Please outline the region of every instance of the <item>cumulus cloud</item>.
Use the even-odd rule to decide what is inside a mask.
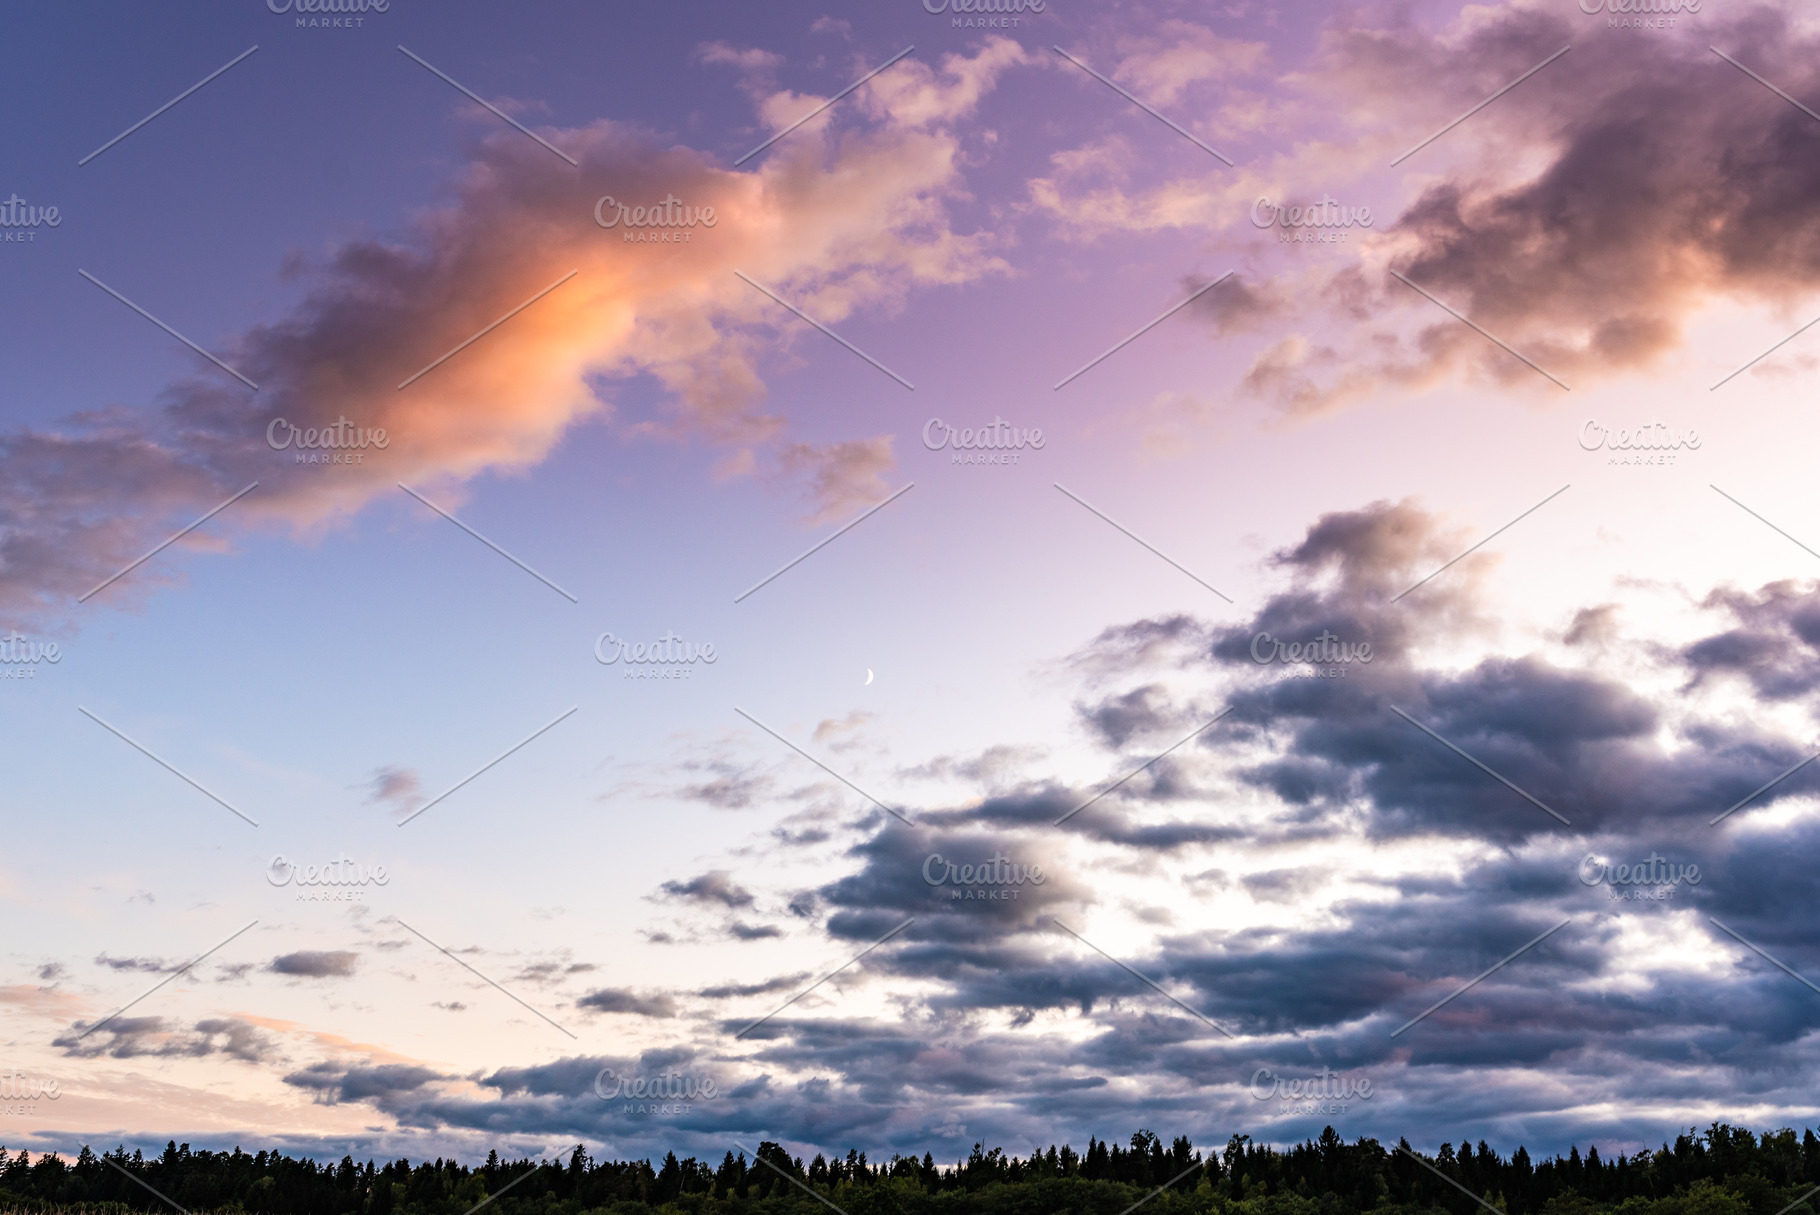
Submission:
[[[1191,308],[1220,337],[1256,332],[1268,338],[1239,375],[1239,390],[1293,418],[1315,415],[1389,388],[1417,391],[1463,378],[1558,395],[1536,371],[1436,307],[1389,273],[1400,273],[1570,385],[1654,367],[1679,346],[1696,313],[1727,300],[1795,318],[1820,282],[1820,224],[1805,203],[1815,189],[1820,126],[1713,53],[1715,45],[1798,98],[1820,91],[1815,30],[1786,5],[1762,3],[1702,13],[1699,37],[1587,38],[1580,13],[1523,5],[1467,10],[1434,28],[1349,10],[1327,22],[1313,58],[1278,74],[1260,127],[1281,149],[1225,173],[1154,180],[1128,141],[1108,136],[1052,153],[1050,171],[1029,182],[1030,207],[1075,241],[1166,230],[1196,231],[1242,260],[1242,272]],[[1249,211],[1259,197],[1307,203],[1334,190],[1373,206],[1374,226],[1350,230],[1344,256],[1323,261],[1261,245]],[[1191,28],[1176,48],[1134,46],[1128,70],[1162,93],[1185,88],[1243,109],[1244,88],[1217,75],[1269,70],[1262,57],[1202,50],[1212,31]],[[1573,52],[1404,163],[1387,182],[1383,168],[1423,136],[1570,43]],[[1774,359],[1750,374],[1776,375]]]
[[[868,308],[894,308],[914,289],[969,281],[1004,269],[984,237],[950,231],[946,208],[959,189],[955,125],[1023,52],[998,39],[971,55],[946,56],[939,67],[913,62],[880,78],[883,98],[848,108],[869,118],[835,139],[827,118],[796,132],[752,171],[738,171],[609,119],[550,135],[582,162],[577,172],[511,131],[476,140],[450,202],[425,213],[395,239],[349,241],[318,261],[298,261],[306,294],[291,314],[251,328],[219,353],[260,385],[257,393],[210,367],[169,386],[155,410],[93,409],[52,427],[0,433],[0,604],[17,613],[54,613],[186,521],[258,479],[260,488],[221,517],[225,526],[325,527],[404,483],[457,485],[482,473],[535,465],[576,422],[613,413],[596,386],[639,374],[653,377],[670,394],[666,413],[624,427],[629,441],[698,438],[738,452],[777,442],[776,467],[809,488],[814,519],[840,514],[875,492],[892,462],[887,438],[819,444],[785,440],[788,420],[765,409],[762,367],[777,338],[803,340],[806,327],[734,276],[736,266],[830,325]],[[673,197],[715,210],[716,223],[659,256],[598,225],[591,208],[604,195],[641,207]],[[385,430],[388,444],[327,479],[269,447],[268,436],[334,426],[342,419],[365,431]],[[572,271],[574,275],[500,328],[401,389],[401,382]],[[101,594],[131,597],[168,574],[169,564],[142,569]],[[792,109],[793,94],[766,93],[761,111]]]

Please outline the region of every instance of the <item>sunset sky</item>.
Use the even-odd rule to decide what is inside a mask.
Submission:
[[[927,11],[942,0],[622,5],[406,0],[330,18],[264,0],[129,5],[77,0],[12,14],[0,53],[1,218],[0,621],[0,707],[11,768],[0,788],[0,1071],[58,1092],[0,1105],[0,1145],[276,1147],[318,1155],[721,1154],[769,1138],[798,1153],[1011,1151],[1150,1129],[1206,1145],[1318,1135],[1631,1152],[1719,1118],[1765,1128],[1820,1124],[1820,763],[1718,816],[1820,749],[1820,493],[1812,474],[1820,293],[1820,23],[1803,5],[1720,0],[1646,22],[1563,0],[1477,5],[1047,0],[1010,17]],[[341,422],[386,437],[353,463],[303,464],[268,440]],[[598,1092],[599,1079],[713,1081],[713,1096],[653,1110]],[[1042,883],[931,885],[934,856],[1041,867]],[[1258,1093],[1327,1070],[1372,1089],[1334,1111]],[[961,463],[927,436],[1041,431],[1006,462]],[[1654,854],[1696,883],[1588,884]],[[1370,661],[1257,662],[1328,634]],[[669,199],[714,223],[601,226]],[[301,888],[295,877],[334,863],[366,884]],[[1413,1025],[1408,1022],[1545,932],[1551,934]],[[609,659],[668,637],[664,664]]]

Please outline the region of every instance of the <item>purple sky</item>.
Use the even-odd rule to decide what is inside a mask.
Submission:
[[[237,0],[131,9],[79,1],[17,16],[6,44],[0,367],[0,714],[12,745],[0,866],[0,1067],[58,1090],[0,1110],[8,1146],[260,1144],[313,1153],[720,1152],[758,1137],[807,1150],[935,1153],[1158,1133],[1285,1142],[1318,1132],[1632,1151],[1719,1118],[1765,1127],[1816,1123],[1816,881],[1820,603],[1809,439],[1820,277],[1820,30],[1800,6],[1715,1],[1645,25],[1568,0],[1500,5],[1046,4],[987,24],[925,3],[621,6],[399,1],[333,22]],[[1270,1095],[1326,1068],[1372,1089],[1336,1110]],[[699,1098],[651,1111],[624,1092],[693,1082]]]

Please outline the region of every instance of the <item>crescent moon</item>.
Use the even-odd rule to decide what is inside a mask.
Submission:
[[[865,684],[869,685],[873,682],[874,674],[872,670],[868,667]]]

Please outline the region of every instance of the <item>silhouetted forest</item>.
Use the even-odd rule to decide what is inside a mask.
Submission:
[[[1020,1159],[977,1144],[968,1158],[942,1168],[928,1154],[872,1163],[861,1151],[803,1162],[772,1142],[761,1143],[756,1160],[730,1151],[717,1165],[669,1153],[662,1162],[593,1160],[579,1145],[566,1159],[501,1161],[495,1152],[478,1168],[452,1161],[324,1164],[267,1151],[197,1152],[173,1143],[152,1159],[120,1148],[98,1157],[86,1145],[72,1163],[55,1154],[0,1153],[0,1210],[121,1215],[139,1211],[246,1212],[250,1215],[466,1215],[482,1204],[487,1215],[647,1215],[826,1215],[830,1207],[848,1215],[1121,1215],[1142,1199],[1144,1215],[1357,1215],[1480,1215],[1488,1208],[1516,1215],[1816,1215],[1808,1196],[1820,1186],[1820,1137],[1787,1129],[1761,1134],[1715,1122],[1705,1133],[1691,1130],[1653,1152],[1605,1159],[1593,1148],[1534,1162],[1522,1147],[1503,1158],[1484,1143],[1444,1145],[1431,1157],[1366,1138],[1347,1144],[1329,1126],[1318,1139],[1279,1150],[1234,1135],[1221,1151],[1201,1153],[1183,1136],[1169,1143],[1141,1130],[1124,1146],[1092,1139],[1083,1155],[1064,1145]]]

